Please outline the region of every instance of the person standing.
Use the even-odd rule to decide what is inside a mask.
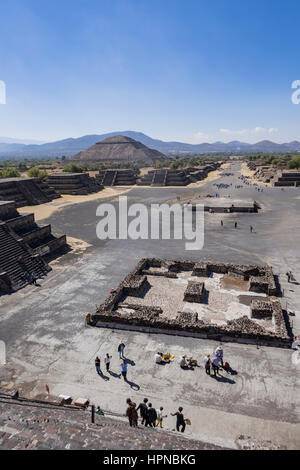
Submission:
[[[133,416],[132,409],[133,411],[132,402],[131,402],[127,404],[129,405],[128,406],[126,411],[126,415],[128,418],[129,424],[131,428],[133,424]]]
[[[155,409],[152,407],[152,403],[149,403],[148,405],[147,414],[147,418],[145,426],[147,427],[148,425],[151,427],[155,427],[156,422],[157,418],[157,414]]]
[[[109,355],[109,353],[107,353],[104,360],[106,367],[107,372],[109,372],[110,364],[110,363],[112,356]]]
[[[124,354],[125,344],[121,341],[118,347],[119,358],[122,359],[124,359]]]
[[[221,225],[223,228],[223,220],[221,220]]]
[[[168,415],[163,416],[163,407],[160,407],[160,409],[156,411],[157,413],[156,427],[158,427],[160,424],[160,428],[163,428],[163,418],[166,418],[167,416]]]
[[[217,374],[220,375],[219,373],[219,369],[220,361],[219,357],[216,356],[213,360],[212,365],[213,370],[214,374],[214,376],[215,378]]]
[[[235,223],[235,227],[236,229],[238,225],[236,221]]]
[[[179,406],[177,413],[176,411],[173,415],[171,412],[171,416],[175,416],[177,417],[176,422],[176,429],[179,433],[181,427],[181,432],[184,433],[186,425],[186,421],[182,412],[184,408],[180,407]]]
[[[205,355],[204,361],[205,365],[205,370],[206,374],[210,375],[211,371],[211,361],[210,356],[208,353],[206,357]]]
[[[221,362],[222,368],[223,366],[223,350],[222,346],[218,346],[215,352],[215,356],[219,358],[219,361]]]
[[[250,231],[252,234],[253,231],[253,227],[251,225],[250,227]]]
[[[98,374],[101,374],[101,370],[100,366],[101,362],[100,363],[100,358],[97,356],[95,360],[95,364],[96,370]]]
[[[131,403],[132,411],[132,425],[133,427],[137,427],[138,425],[138,414],[136,408],[136,403]]]
[[[140,416],[142,419],[142,423],[140,424],[144,424],[146,420],[147,416],[147,408],[148,398],[144,398],[143,402],[140,403],[137,409],[137,411],[140,410]]]
[[[127,382],[127,364],[125,359],[123,359],[121,365],[121,372],[125,382],[126,380]]]

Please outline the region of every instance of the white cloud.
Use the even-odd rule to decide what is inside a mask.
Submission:
[[[271,134],[278,132],[278,128],[266,128],[257,126],[257,127],[250,129],[232,130],[224,128],[222,128],[218,131],[222,134],[230,135],[232,136],[251,135],[262,134],[266,135]]]
[[[203,132],[200,131],[193,135],[193,142],[191,143],[195,143],[195,144],[207,142],[211,140],[211,139],[213,137],[208,134],[203,133]]]
[[[256,127],[248,129],[240,129],[234,130],[226,128],[222,128],[215,132],[210,133],[210,134],[200,131],[194,134],[189,140],[190,143],[197,144],[206,143],[210,143],[218,141],[222,141],[226,142],[232,140],[241,140],[245,142],[256,142],[261,139],[270,137],[279,132],[278,128],[265,128],[260,126],[256,126]]]

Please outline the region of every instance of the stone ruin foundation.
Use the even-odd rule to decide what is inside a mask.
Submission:
[[[230,341],[284,347],[290,347],[291,341],[287,317],[278,298],[279,293],[271,266],[240,265],[209,260],[186,261],[149,258],[141,260],[133,271],[128,274],[120,284],[93,314],[87,314],[87,323],[93,326],[136,330],[151,333],[161,333],[212,339],[220,341]]]

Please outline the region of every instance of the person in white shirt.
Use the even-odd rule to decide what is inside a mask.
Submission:
[[[156,411],[157,415],[156,426],[157,428],[160,424],[160,427],[163,428],[162,422],[163,424],[163,418],[166,418],[167,416],[168,415],[163,416],[163,407],[160,407],[160,409]]]
[[[219,346],[215,351],[215,356],[218,357],[221,363],[221,364],[223,368],[223,350],[222,346]]]
[[[219,372],[220,362],[220,358],[216,356],[213,360],[212,365],[213,370],[214,374],[215,378],[217,374],[220,375]]]
[[[180,367],[183,369],[188,367],[188,363],[187,362],[186,357],[185,355],[181,357],[180,363]]]
[[[109,372],[110,364],[110,363],[112,356],[109,355],[109,353],[107,353],[104,360],[106,367],[107,372]]]
[[[158,364],[162,364],[164,362],[163,359],[162,353],[157,352],[155,355],[155,362]]]

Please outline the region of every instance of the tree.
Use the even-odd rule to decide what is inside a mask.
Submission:
[[[64,167],[63,171],[65,172],[76,173],[82,173],[84,171],[84,167],[82,165],[78,165],[74,163],[69,163]]]
[[[48,173],[47,172],[40,169],[36,167],[32,167],[27,173],[29,177],[37,178],[41,179],[45,179],[48,175]]]
[[[2,178],[7,178],[20,177],[20,172],[16,169],[18,168],[12,167],[7,167],[1,171],[0,176]]]
[[[300,167],[300,154],[299,156],[295,156],[289,161],[288,166],[289,169],[299,169]]]

